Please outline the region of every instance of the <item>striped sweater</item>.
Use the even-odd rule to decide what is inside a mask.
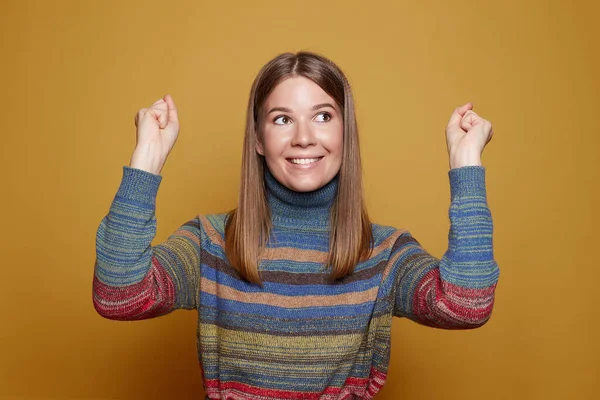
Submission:
[[[282,185],[267,171],[265,178],[273,225],[272,234],[259,267],[264,288],[245,282],[228,263],[224,250],[224,227],[226,214],[199,215],[184,224],[162,244],[151,246],[156,230],[155,204],[161,176],[124,166],[122,180],[108,213],[97,230],[97,253],[93,283],[93,303],[100,316],[116,320],[136,320],[156,317],[180,309],[198,310],[197,348],[206,399],[372,399],[385,383],[390,355],[390,336],[393,316],[406,317],[420,324],[445,329],[469,329],[481,326],[490,318],[499,271],[493,257],[491,215],[487,205],[484,167],[470,166],[449,170],[451,194],[449,248],[440,260],[430,255],[407,230],[373,224],[374,250],[370,259],[356,265],[354,273],[334,284],[327,281],[329,271],[324,269],[329,243],[329,209],[337,189],[337,178],[317,191],[306,193],[293,192]]]

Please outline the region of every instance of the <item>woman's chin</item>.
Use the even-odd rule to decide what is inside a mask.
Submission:
[[[319,180],[319,182],[307,181],[303,181],[301,182],[290,182],[289,186],[287,187],[293,190],[299,192],[311,192],[316,190],[322,187],[323,186]]]

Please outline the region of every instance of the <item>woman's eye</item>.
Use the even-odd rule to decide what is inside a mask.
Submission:
[[[331,115],[328,113],[324,112],[317,115],[317,122],[328,122],[330,119],[331,121]]]
[[[274,123],[277,124],[281,125],[288,124],[291,122],[290,118],[286,116],[279,116],[274,119]]]

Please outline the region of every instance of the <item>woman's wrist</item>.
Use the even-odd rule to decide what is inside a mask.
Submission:
[[[456,156],[451,156],[449,161],[450,169],[454,169],[463,167],[468,166],[483,166],[480,154],[461,154]]]
[[[164,164],[164,160],[159,159],[155,156],[156,152],[151,149],[143,147],[136,147],[131,158],[129,167],[139,169],[159,176]]]

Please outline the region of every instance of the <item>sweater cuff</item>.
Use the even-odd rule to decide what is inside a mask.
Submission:
[[[149,172],[127,166],[123,166],[123,174],[121,183],[116,195],[118,197],[141,203],[148,205],[155,206],[158,189],[162,180],[162,176],[153,174]]]
[[[452,169],[448,172],[450,180],[451,194],[451,198],[469,196],[486,196],[485,175],[485,167],[481,166],[466,166],[464,167]]]

